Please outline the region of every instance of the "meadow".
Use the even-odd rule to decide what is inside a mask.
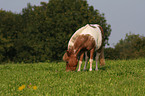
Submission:
[[[54,62],[48,63],[49,62],[44,63],[24,64],[4,64],[0,65],[0,96],[145,96],[145,58],[140,58],[142,59],[128,60],[106,60],[106,65],[102,67],[99,66],[99,71],[95,71],[95,62],[93,62],[93,71],[91,72],[87,70],[86,71],[76,72],[78,71],[70,72],[66,72],[65,69],[65,62],[57,62],[59,63]],[[89,70],[89,66],[88,64],[88,68]],[[83,65],[82,68],[83,70]]]

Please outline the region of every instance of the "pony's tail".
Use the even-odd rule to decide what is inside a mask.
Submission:
[[[99,57],[99,61],[101,66],[105,65],[104,52],[104,45],[101,50],[101,53]]]

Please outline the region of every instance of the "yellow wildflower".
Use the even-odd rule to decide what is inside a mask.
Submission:
[[[25,87],[25,85],[23,85],[18,88],[19,90],[20,91],[24,89]]]
[[[36,90],[37,88],[37,86],[33,86],[33,89]]]

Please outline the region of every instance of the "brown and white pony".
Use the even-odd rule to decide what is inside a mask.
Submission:
[[[85,52],[85,63],[84,70],[86,70],[86,68],[88,60],[87,52],[90,51],[90,58],[89,63],[90,61],[90,67],[89,71],[92,71],[92,67],[93,59],[94,52],[96,52],[96,69],[94,70],[98,70],[97,62],[99,58],[100,64],[101,65],[105,65],[104,53],[104,49],[103,45],[104,41],[104,34],[103,30],[101,26],[97,24],[87,24],[87,25],[81,28],[74,33],[70,40],[68,45],[68,49],[66,53],[64,54],[63,59],[65,62],[66,60],[66,71],[72,71],[76,70],[76,69],[78,62],[78,56],[80,56],[79,65],[78,71],[80,71],[83,58]]]

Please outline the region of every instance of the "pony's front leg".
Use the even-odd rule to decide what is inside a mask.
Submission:
[[[90,61],[90,67],[89,71],[92,71],[92,67],[93,59],[90,58],[89,63]]]
[[[92,71],[92,66],[93,60],[93,56],[95,48],[94,48],[90,50],[90,61],[89,59],[90,63],[90,67],[89,71]]]
[[[81,65],[83,60],[84,53],[82,53],[80,57],[79,64],[79,66],[78,71],[82,70],[81,69]]]

